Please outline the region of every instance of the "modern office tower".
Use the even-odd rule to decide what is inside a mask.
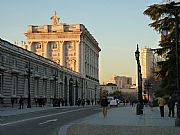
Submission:
[[[145,79],[149,79],[152,74],[153,68],[154,55],[152,49],[150,48],[141,48],[140,51],[140,60],[141,68],[142,78]]]
[[[153,93],[149,91],[149,87],[147,90],[147,82],[149,82],[150,77],[153,75],[154,58],[153,50],[150,48],[141,48],[140,51],[140,63],[141,67],[142,79],[142,85],[143,97],[144,99],[148,99],[149,101],[150,97],[148,95],[151,93]]]

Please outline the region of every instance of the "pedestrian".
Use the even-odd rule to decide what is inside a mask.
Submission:
[[[168,100],[167,104],[169,111],[168,117],[171,117],[171,113],[173,118],[174,116],[174,112],[175,104],[175,100],[170,96]]]
[[[65,101],[65,106],[67,106],[67,98],[65,98],[64,103]]]
[[[108,103],[109,105],[107,97],[105,96],[104,95],[101,101],[101,105],[103,116],[106,117],[107,115],[107,113]]]
[[[81,103],[84,108],[85,105],[85,99],[82,99]]]
[[[161,117],[164,117],[164,110],[165,100],[162,96],[158,98],[158,103],[160,111]]]
[[[82,99],[78,98],[77,103],[78,106],[80,106],[81,102],[81,100]]]
[[[92,106],[94,104],[94,100],[92,98],[91,100]]]
[[[23,109],[23,100],[22,95],[19,100],[19,109]]]
[[[62,106],[64,106],[64,98],[61,99]]]
[[[14,98],[11,97],[11,103],[13,109],[14,106]]]
[[[37,98],[34,98],[35,104],[37,108],[38,101]]]

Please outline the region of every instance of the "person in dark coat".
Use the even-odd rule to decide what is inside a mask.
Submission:
[[[14,106],[14,98],[11,98],[12,109]]]
[[[174,113],[175,105],[175,100],[171,97],[170,97],[167,103],[167,104],[169,111],[168,117],[169,116],[170,118],[172,113],[172,117],[174,117]]]
[[[22,95],[19,100],[19,109],[21,109],[22,108],[23,110],[23,100]]]
[[[81,104],[84,108],[85,105],[85,99],[82,99]]]
[[[103,116],[106,117],[107,115],[107,113],[108,103],[109,105],[107,97],[105,96],[104,95],[101,101],[101,105]]]

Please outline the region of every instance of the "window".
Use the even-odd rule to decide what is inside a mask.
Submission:
[[[44,68],[44,75],[47,75],[47,70],[48,69]]]
[[[67,42],[67,50],[71,50],[74,49],[74,45],[70,42]]]
[[[36,49],[41,49],[41,44],[37,44],[36,47]]]
[[[4,94],[3,93],[3,76],[1,72],[0,74],[0,95]]]
[[[12,65],[15,69],[17,66],[17,60],[16,59],[12,59]]]
[[[17,76],[12,76],[12,96],[16,96],[17,90],[17,85],[18,81]]]
[[[34,70],[37,74],[38,70],[38,65],[35,65],[34,68]]]
[[[57,44],[56,43],[52,43],[52,49],[57,49]]]

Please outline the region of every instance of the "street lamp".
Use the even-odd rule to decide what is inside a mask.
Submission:
[[[31,100],[30,87],[30,78],[32,73],[33,67],[32,69],[31,65],[29,61],[27,66],[26,64],[26,67],[25,67],[28,79],[28,103],[27,108],[31,108]]]
[[[136,110],[137,111],[136,114],[138,115],[143,114],[143,106],[142,91],[142,80],[141,67],[139,58],[140,54],[138,46],[138,43],[137,45],[137,49],[135,53],[135,57],[137,62],[137,66],[138,72],[137,70],[138,78],[138,102]]]
[[[176,2],[172,2],[168,5],[170,5],[170,10],[173,14],[175,18],[175,34],[176,50],[176,78],[177,88],[176,92],[177,100],[177,118],[175,120],[175,126],[180,126],[180,93],[179,78],[179,20],[178,22],[179,16],[178,18],[179,12],[179,6],[180,2],[174,3]],[[162,31],[166,31],[164,36],[167,36],[168,35],[168,31],[167,27],[163,27]]]

